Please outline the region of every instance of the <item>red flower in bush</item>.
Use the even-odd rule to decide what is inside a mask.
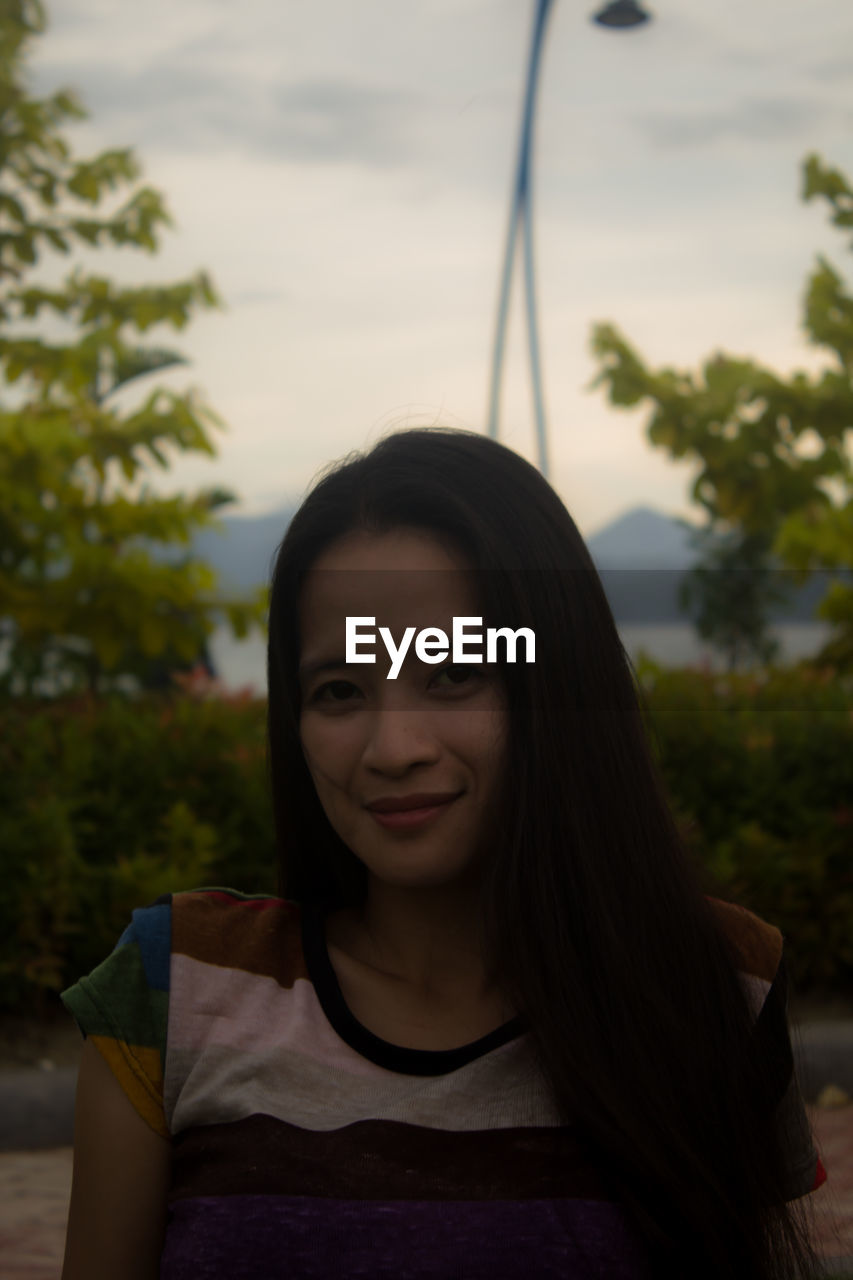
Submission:
[[[245,685],[234,690],[230,689],[217,677],[211,677],[203,664],[197,664],[188,672],[171,672],[171,679],[192,698],[197,700],[214,698],[236,705],[241,705],[253,700],[258,696],[251,685]]]

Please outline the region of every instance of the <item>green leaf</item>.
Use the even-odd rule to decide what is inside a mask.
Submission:
[[[24,225],[28,219],[24,208],[19,201],[9,194],[5,193],[0,194],[0,212],[5,212],[18,223]]]
[[[66,183],[69,191],[88,203],[97,203],[100,197],[100,184],[90,165],[80,164]]]
[[[100,235],[104,231],[105,224],[98,221],[82,219],[74,219],[70,224],[75,233],[88,243],[97,246]]]
[[[58,250],[64,253],[68,253],[70,248],[68,242],[62,234],[54,228],[47,227],[42,228],[44,234]]]

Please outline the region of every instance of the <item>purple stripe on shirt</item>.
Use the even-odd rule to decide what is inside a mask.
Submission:
[[[642,1249],[618,1206],[604,1202],[577,1200],[479,1201],[365,1201],[255,1195],[184,1199],[172,1205],[159,1280],[327,1280],[522,1280],[534,1275],[540,1280],[585,1280],[598,1275],[613,1280],[649,1280],[651,1273],[644,1265]]]

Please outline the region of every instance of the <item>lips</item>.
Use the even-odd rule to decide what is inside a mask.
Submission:
[[[379,798],[365,805],[368,810],[383,813],[390,813],[421,809],[443,804],[455,799],[461,792],[455,793],[418,793],[400,797],[387,797]]]

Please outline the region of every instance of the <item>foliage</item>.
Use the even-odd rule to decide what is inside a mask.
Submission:
[[[746,674],[667,670],[645,656],[635,665],[646,702],[647,725],[678,817],[693,852],[706,874],[710,891],[748,907],[779,927],[789,943],[793,979],[802,986],[849,986],[853,976],[853,865],[850,858],[853,805],[853,678],[828,667],[816,670],[808,662]]]
[[[235,498],[218,487],[187,497],[154,498],[144,486],[140,497],[122,493],[151,461],[168,468],[167,446],[216,456],[206,428],[226,426],[193,389],[181,395],[157,386],[132,410],[119,408],[115,396],[139,379],[186,362],[180,354],[161,346],[141,346],[129,335],[166,323],[183,330],[195,308],[222,305],[205,271],[177,284],[125,288],[76,266],[58,289],[29,278],[45,248],[62,254],[114,246],[157,252],[159,227],[174,225],[158,192],[143,186],[107,217],[88,212],[114,190],[137,179],[140,169],[131,149],[105,151],[91,159],[75,159],[58,127],[63,118],[88,118],[75,92],[66,88],[43,100],[30,97],[21,79],[25,43],[47,27],[41,0],[10,0],[0,17],[0,367],[6,383],[20,385],[22,403],[0,405],[0,636],[10,645],[9,666],[0,686],[11,692],[33,692],[45,676],[68,688],[106,689],[126,676],[142,677],[152,659],[193,660],[223,612],[237,636],[264,625],[265,589],[246,599],[219,597],[215,572],[205,563],[187,558],[176,564],[155,563],[139,543],[188,544],[193,526],[221,525],[212,514]],[[73,330],[71,340],[55,343],[18,327],[45,311]]]
[[[846,570],[853,564],[853,499],[846,437],[853,424],[853,300],[836,271],[821,255],[806,290],[803,323],[808,341],[826,351],[830,364],[817,376],[798,371],[786,379],[753,361],[717,352],[704,361],[698,374],[666,367],[651,371],[614,325],[594,325],[591,346],[600,368],[590,387],[605,386],[612,405],[629,407],[648,400],[653,407],[645,430],[649,440],[675,458],[696,457],[702,462],[691,496],[706,509],[712,534],[722,522],[751,550],[753,568],[770,571],[770,556],[790,567],[793,583],[802,584],[815,569]],[[836,628],[817,660],[853,669],[853,587],[842,571],[818,607],[818,615]],[[803,199],[822,197],[830,204],[837,227],[853,227],[853,192],[844,177],[811,154],[803,165]],[[706,623],[711,633],[724,627],[729,606],[724,595],[713,598],[705,592]],[[760,572],[754,579],[753,616],[766,605]],[[824,484],[840,484],[844,495],[837,506]],[[804,456],[797,446],[802,439],[818,446],[814,456]],[[693,579],[694,593],[700,594],[714,579]],[[758,557],[759,544],[749,539],[767,539],[766,552]]]
[[[754,654],[762,664],[770,662],[779,655],[780,643],[768,634],[766,608],[770,605],[784,602],[788,593],[781,586],[779,573],[768,565],[771,538],[766,534],[730,534],[721,540],[709,538],[708,531],[691,529],[690,542],[702,551],[699,561],[683,578],[678,591],[679,605],[686,610],[695,610],[694,622],[700,636],[728,654],[729,669],[734,670],[743,658]],[[690,528],[688,521],[679,521],[683,526]]]
[[[265,704],[239,694],[232,700],[152,696],[141,702],[114,694],[97,701],[89,695],[42,702],[17,698],[6,703],[0,718],[0,1007],[17,1004],[35,992],[57,992],[78,974],[89,971],[113,948],[133,909],[163,894],[213,883],[271,893],[275,884],[272,821],[265,774]]]

